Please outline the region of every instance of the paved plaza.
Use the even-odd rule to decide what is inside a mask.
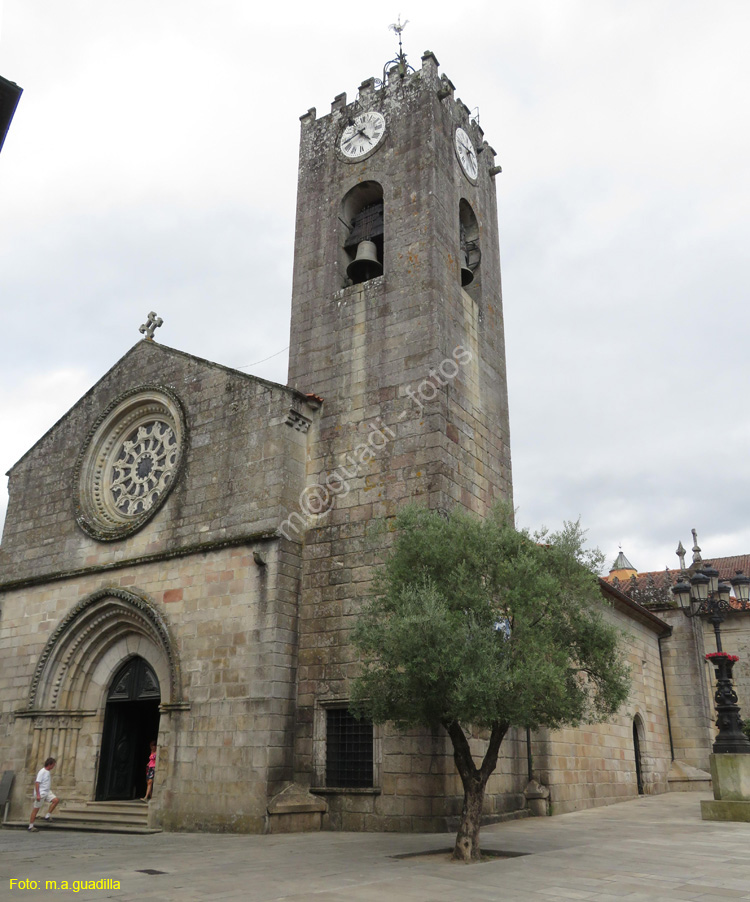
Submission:
[[[516,854],[475,865],[451,864],[444,855],[423,854],[450,847],[452,837],[446,834],[381,834],[325,833],[276,836],[193,834],[119,835],[40,830],[37,834],[7,829],[0,832],[0,898],[9,900],[94,899],[139,900],[231,900],[311,902],[487,902],[491,900],[625,902],[680,900],[750,900],[750,824],[702,822],[698,799],[710,797],[699,793],[672,793],[549,818],[519,820],[483,828],[483,848]],[[121,888],[73,889],[73,881],[118,880]],[[37,881],[39,888],[11,888],[11,878]],[[49,881],[68,881],[70,889],[45,889]]]

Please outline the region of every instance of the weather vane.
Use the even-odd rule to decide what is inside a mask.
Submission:
[[[401,39],[401,35],[403,31],[408,24],[408,19],[402,24],[400,20],[400,12],[396,23],[392,24],[388,26],[390,31],[391,30],[398,35],[399,43],[399,56],[402,52]]]
[[[401,35],[409,20],[405,20],[402,24],[399,12],[397,22],[388,26],[388,28],[398,35],[399,47],[399,51],[396,59],[389,61],[384,68],[384,75],[383,82],[386,83],[386,77],[389,71],[389,68],[394,62],[397,66],[397,73],[402,79],[410,71],[414,71],[413,67],[409,66],[407,62],[405,53],[403,52]]]
[[[147,321],[139,327],[139,331],[144,334],[146,340],[153,340],[155,330],[163,324],[163,320],[161,317],[157,317],[156,313],[152,311],[148,314]]]

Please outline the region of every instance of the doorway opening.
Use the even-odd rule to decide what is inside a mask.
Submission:
[[[637,720],[633,720],[633,739],[636,773],[638,795],[643,795],[644,791],[642,769],[639,732]]]
[[[106,705],[96,796],[97,801],[114,800],[129,800],[143,797],[146,789],[146,768],[148,760],[150,740],[158,740],[160,689],[158,679],[149,664],[142,657],[133,657],[120,668],[111,683]]]

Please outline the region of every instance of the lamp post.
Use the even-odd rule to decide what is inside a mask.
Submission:
[[[684,614],[690,618],[703,614],[713,625],[715,634],[717,651],[705,657],[714,665],[717,683],[715,695],[718,733],[713,746],[714,753],[750,754],[750,742],[743,732],[737,695],[733,687],[732,670],[737,657],[723,652],[720,627],[730,609],[730,583],[725,580],[720,581],[718,571],[707,562],[700,570],[695,571],[688,581],[684,572],[672,590]],[[738,570],[735,578],[730,581],[739,602],[747,602],[750,598],[750,578]]]

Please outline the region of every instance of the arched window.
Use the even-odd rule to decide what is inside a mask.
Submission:
[[[642,744],[644,729],[642,720],[639,715],[635,715],[632,726],[637,789],[639,794],[644,794],[643,766],[642,757]]]
[[[362,283],[382,275],[384,268],[384,209],[382,188],[377,182],[367,181],[352,188],[342,201],[340,213],[341,237],[339,263],[343,285]]]
[[[467,200],[461,199],[459,206],[460,260],[460,277],[462,286],[476,301],[481,295],[481,252],[479,240],[479,225],[473,210]]]

